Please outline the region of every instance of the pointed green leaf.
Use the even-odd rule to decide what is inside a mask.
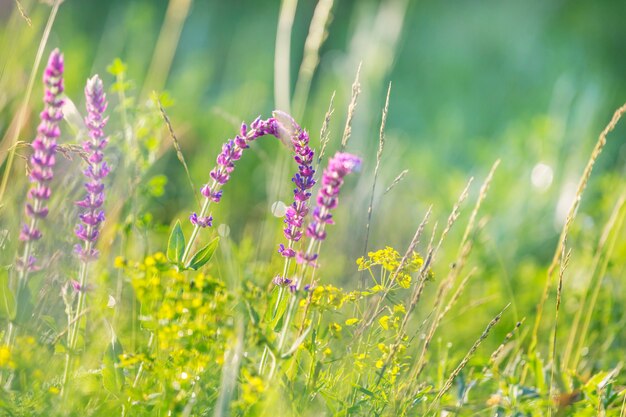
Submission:
[[[273,310],[275,305],[276,305],[279,295],[279,287],[275,286],[273,286],[273,287],[270,294],[270,299],[266,309],[264,313],[264,322],[268,322],[272,321],[273,317]]]
[[[3,267],[0,271],[0,317],[5,318],[12,320],[15,318],[15,298],[12,292],[9,287],[9,280],[8,271]]]
[[[15,305],[15,322],[19,324],[23,324],[27,323],[31,320],[34,307],[32,299],[31,292],[28,285],[19,285],[16,297],[17,301]]]
[[[245,304],[247,308],[252,324],[255,326],[260,322],[260,317],[258,313],[251,304],[250,302],[246,301]]]
[[[181,221],[177,221],[169,237],[167,251],[167,257],[169,261],[175,264],[181,264],[185,248],[185,239],[180,222]]]
[[[288,307],[289,301],[289,296],[284,296],[280,299],[276,313],[271,322],[271,326],[277,332],[281,331],[283,324],[283,317]]]
[[[119,367],[120,357],[123,353],[123,347],[114,335],[110,344],[109,344],[104,356],[103,360],[102,375],[104,388],[110,392],[115,394],[120,392],[124,385],[124,376],[123,369]]]
[[[196,270],[205,265],[212,257],[214,253],[218,246],[219,241],[219,237],[216,237],[210,242],[193,255],[186,268]]]

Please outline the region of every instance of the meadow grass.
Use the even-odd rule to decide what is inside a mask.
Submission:
[[[578,216],[593,170],[626,108],[621,105],[601,133],[573,192],[552,258],[545,262],[517,259],[516,291],[494,288],[498,252],[490,249],[490,220],[508,216],[497,211],[502,188],[510,185],[497,180],[501,171],[512,169],[504,156],[476,173],[482,186],[477,187],[472,176],[450,190],[451,207],[412,203],[410,218],[402,217],[397,189],[420,176],[420,167],[384,166],[392,142],[387,133],[395,107],[391,82],[377,104],[381,114],[371,147],[352,142],[363,130],[358,121],[368,75],[365,62],[354,68],[352,85],[334,87],[346,97],[332,97],[310,128],[300,122],[310,110],[310,92],[336,2],[320,0],[313,11],[292,98],[290,77],[292,33],[298,1],[282,1],[278,14],[274,74],[275,111],[228,128],[227,138],[207,156],[187,151],[189,127],[184,114],[176,113],[176,91],[163,92],[192,1],[170,0],[143,86],[134,85],[128,64],[114,56],[87,81],[84,100],[63,89],[63,57],[56,49],[44,71],[39,68],[56,16],[72,3],[53,2],[50,6],[16,2],[12,17],[30,26],[29,7],[49,12],[30,74],[16,105],[0,103],[0,110],[10,122],[2,126],[3,171],[0,192],[0,315],[3,333],[0,348],[0,415],[15,416],[361,416],[465,416],[626,415],[626,392],[622,370],[625,318],[623,306],[626,197],[623,175],[609,181],[608,208],[593,214],[605,227],[580,227]],[[43,107],[36,139],[20,146],[21,133]],[[44,103],[30,99],[38,76],[45,72]],[[507,236],[514,246],[524,245],[519,236]],[[154,217],[166,200],[166,216]],[[65,59],[65,73],[72,73],[72,63]],[[65,122],[55,119],[57,106]],[[86,102],[85,111],[73,104]],[[429,199],[414,195],[410,201]]]

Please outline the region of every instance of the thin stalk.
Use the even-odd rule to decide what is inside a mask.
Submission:
[[[67,393],[67,385],[69,381],[69,377],[72,371],[73,364],[72,357],[75,351],[78,338],[78,334],[80,326],[80,318],[83,314],[83,309],[85,304],[86,290],[85,286],[86,282],[88,267],[88,262],[84,259],[81,263],[79,273],[79,279],[80,289],[79,287],[77,306],[74,314],[74,318],[70,321],[68,335],[68,343],[66,355],[66,361],[65,368],[61,390],[64,397]],[[92,243],[87,241],[87,254],[91,249]],[[91,227],[93,226],[87,225],[87,235],[91,234]]]
[[[326,30],[330,17],[330,13],[333,6],[334,0],[319,0],[313,14],[304,47],[303,57],[299,71],[294,94],[294,115],[297,121],[301,118],[305,108],[309,93],[312,77],[319,63],[319,52],[327,34]]]
[[[146,76],[141,97],[147,97],[149,90],[161,90],[166,82],[180,38],[184,24],[192,4],[192,0],[170,0],[168,6],[152,58],[148,72]]]
[[[352,122],[356,108],[357,104],[358,97],[361,91],[361,85],[359,80],[362,63],[359,63],[356,74],[355,79],[352,85],[351,94],[351,100],[349,104],[347,117],[341,142],[341,146],[340,148],[343,153],[347,145],[351,135],[352,131]]]
[[[443,386],[437,394],[435,398],[429,406],[428,411],[429,413],[440,400],[445,393],[451,388],[453,380],[456,378],[469,361],[482,342],[486,339],[492,329],[500,320],[503,314],[511,304],[507,304],[499,314],[491,320],[481,335],[476,341],[457,367],[450,375]]]
[[[273,321],[277,313],[280,305],[284,297],[285,291],[285,287],[281,286],[278,291],[279,291],[276,302],[272,311],[271,318]],[[268,346],[265,346],[260,363],[259,368],[259,374],[263,375],[267,359],[269,352]],[[290,265],[291,257],[286,257],[285,259],[283,272],[282,276],[286,278]],[[288,245],[288,249],[293,249],[293,241],[289,239]]]
[[[279,15],[275,47],[274,72],[274,92],[276,107],[290,114],[290,64],[291,34],[298,1],[296,0],[282,0]]]
[[[182,260],[183,266],[186,263],[200,230],[202,226],[196,224],[193,229],[184,251]],[[211,201],[209,198],[205,198],[200,211],[199,217],[205,217],[207,213],[210,206]],[[213,180],[210,189],[216,191],[219,187],[217,181]]]
[[[295,293],[291,296],[290,302],[283,324],[279,338],[279,341],[277,349],[279,354],[283,347],[291,320],[295,309],[295,305],[298,298],[297,294],[301,287],[302,282],[304,279],[308,266],[309,265],[305,263],[302,267],[300,275],[302,278],[296,282],[296,289]],[[313,251],[313,247],[317,241],[315,239],[311,239],[305,255],[310,255]],[[323,217],[323,214],[319,215]]]
[[[370,198],[367,215],[366,232],[363,252],[363,256],[366,256],[368,247],[370,230],[376,186],[385,142],[385,128],[389,105],[389,101],[391,89],[391,81],[388,87],[385,105],[383,109],[379,134],[379,145],[376,157],[376,162],[375,166]],[[365,288],[365,274],[362,274],[361,279],[359,282],[361,289]]]
[[[13,133],[9,140],[9,149],[7,161],[0,186],[0,211],[3,207],[2,203],[15,155],[17,141],[28,111],[28,107],[34,84],[48,39],[60,5],[63,0],[54,0],[50,14],[40,41],[33,66],[30,75],[23,102],[18,113]]]
[[[298,292],[300,291],[301,285],[304,280],[305,275],[308,268],[308,263],[305,262],[302,266],[299,276],[302,278],[296,281],[296,288],[290,299],[289,305],[284,319],[282,328],[279,336],[279,340],[277,348],[278,353],[280,354],[284,346],[290,324],[296,309],[296,305],[298,298]],[[318,243],[318,251],[321,243],[314,239],[311,239],[304,258],[313,253],[315,244]],[[271,379],[276,368],[275,366],[270,370],[269,379]],[[324,212],[319,215],[324,217]],[[322,212],[326,209],[322,208]],[[324,228],[324,225],[320,226]]]
[[[199,223],[195,224],[188,242],[186,244],[182,259],[182,264],[186,265],[188,259],[201,228],[202,228]],[[201,218],[206,216],[208,212],[212,199],[206,196],[202,205],[199,216]],[[213,178],[210,187],[211,195],[215,195],[220,190],[223,185]],[[257,132],[255,128],[247,132],[245,138],[246,142],[254,139]],[[222,173],[225,168],[219,165],[218,171]],[[243,150],[236,144],[234,144],[235,149]]]
[[[552,278],[555,270],[559,263],[562,253],[562,249],[567,238],[571,224],[575,218],[584,192],[596,161],[600,155],[607,141],[606,137],[615,127],[623,115],[626,111],[626,103],[614,112],[613,117],[600,134],[581,177],[578,184],[576,193],[569,210],[552,260],[548,268],[546,279],[540,301],[537,306],[537,312],[533,329],[531,335],[531,339],[528,351],[533,352],[537,347],[539,327],[542,321],[542,315],[544,307],[552,282]]]
[[[583,315],[584,319],[579,335],[579,339],[573,357],[572,368],[576,369],[578,365],[583,347],[585,346],[587,339],[587,335],[597,300],[600,292],[602,280],[605,275],[610,259],[620,235],[619,234],[623,224],[626,214],[626,207],[624,198],[622,197],[616,206],[614,217],[610,223],[611,227],[606,230],[607,241],[606,249],[601,247],[594,262],[594,273],[590,282],[589,292],[593,283],[593,291],[585,314]],[[615,232],[609,237],[610,231]],[[584,310],[584,307],[579,310]]]
[[[32,241],[29,240],[25,242],[23,254],[21,260],[22,266],[19,272],[15,290],[16,311],[20,311],[19,305],[20,295],[25,289],[27,285],[28,277],[30,270],[29,261],[32,251]],[[10,350],[12,350],[17,332],[17,327],[15,323],[9,321],[6,337],[6,343]],[[37,228],[38,218],[37,216],[31,217],[29,226],[30,230],[34,230]],[[41,209],[42,201],[38,199],[33,202],[34,209],[36,212]]]
[[[571,256],[571,250],[561,256],[561,261],[557,291],[555,311],[555,319],[553,329],[553,335],[551,343],[550,360],[551,368],[548,392],[549,398],[552,398],[552,396],[556,364],[557,336],[558,332],[558,324],[559,314],[562,298],[563,277]],[[552,416],[553,410],[552,404],[548,409],[548,416]],[[565,252],[567,246],[563,245],[563,251]]]

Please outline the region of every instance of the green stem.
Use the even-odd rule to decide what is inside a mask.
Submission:
[[[274,320],[278,311],[280,305],[284,297],[285,293],[285,287],[279,287],[279,291],[277,299],[272,311],[271,319]],[[259,373],[262,375],[264,372],[269,352],[268,346],[266,345],[262,356],[259,368]],[[287,276],[291,261],[291,257],[286,257],[285,259],[283,272],[282,276],[285,277]],[[288,243],[288,249],[293,249],[294,242],[291,239]]]
[[[77,306],[74,313],[74,317],[70,320],[68,332],[68,343],[66,355],[66,361],[62,387],[62,394],[64,397],[67,393],[67,386],[72,369],[72,356],[75,352],[78,339],[78,335],[80,326],[80,317],[82,316],[85,303],[86,293],[86,282],[88,266],[88,261],[84,259],[81,263],[79,273],[79,279],[80,289],[79,287]],[[91,252],[92,242],[87,242],[86,253]],[[87,232],[88,236],[91,232],[91,226],[87,226]]]
[[[186,266],[187,259],[190,255],[190,253],[201,228],[197,223],[194,228],[187,244],[183,253],[182,264]],[[210,206],[211,201],[209,198],[205,198],[200,212],[199,217],[205,217],[207,213]],[[214,179],[210,189],[214,191],[217,187],[217,183]]]

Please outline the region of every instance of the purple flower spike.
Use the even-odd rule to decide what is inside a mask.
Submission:
[[[298,171],[291,180],[295,184],[294,195],[294,201],[286,210],[284,222],[286,226],[283,232],[285,237],[290,242],[290,247],[286,249],[282,243],[279,247],[279,252],[284,257],[289,258],[294,257],[295,252],[291,247],[292,244],[300,240],[303,234],[301,230],[305,217],[308,213],[309,209],[307,204],[311,196],[310,190],[316,183],[313,177],[315,171],[312,167],[314,152],[309,146],[309,136],[307,132],[299,126],[291,116],[281,111],[275,111],[274,116],[279,122],[278,137],[284,142],[288,142],[294,153],[294,159],[298,166]]]
[[[45,88],[44,97],[45,108],[40,114],[40,123],[37,130],[38,134],[32,144],[34,151],[30,159],[31,170],[30,175],[30,180],[32,184],[27,196],[30,201],[25,206],[25,213],[30,220],[29,224],[23,224],[19,238],[23,241],[37,241],[43,236],[37,226],[37,220],[46,218],[48,214],[48,208],[45,204],[51,195],[50,182],[53,178],[53,169],[56,161],[55,156],[58,138],[60,134],[59,122],[63,117],[62,109],[63,102],[62,95],[64,90],[63,75],[64,67],[63,56],[57,48],[51,52],[44,74],[43,79]],[[28,262],[20,261],[25,268],[31,270],[35,268],[35,257],[29,256]]]
[[[325,226],[333,223],[331,212],[338,204],[338,196],[345,176],[360,168],[361,159],[356,156],[351,154],[338,152],[329,162],[327,167],[324,171],[322,179],[322,185],[317,196],[317,205],[313,211],[313,219],[307,228],[306,232],[309,237],[314,240],[321,241],[325,239],[326,235]],[[309,263],[315,261],[317,255],[302,255],[302,261]]]
[[[241,158],[244,150],[250,147],[250,143],[262,136],[269,135],[277,136],[279,127],[277,121],[273,118],[262,120],[259,116],[249,126],[242,122],[239,134],[233,139],[228,140],[222,147],[222,151],[218,155],[216,159],[216,165],[210,172],[210,176],[213,181],[202,186],[201,193],[206,199],[200,214],[193,213],[190,217],[190,222],[197,227],[211,227],[213,218],[207,214],[208,208],[210,202],[219,203],[222,197],[222,192],[221,187],[227,183],[235,166],[235,162]]]
[[[99,253],[94,247],[98,237],[100,225],[105,219],[104,212],[101,208],[104,202],[104,185],[102,181],[111,170],[104,160],[103,152],[108,142],[103,131],[109,117],[103,116],[107,106],[106,96],[101,79],[96,75],[87,81],[85,89],[86,105],[88,115],[84,120],[89,132],[89,139],[83,142],[83,149],[87,154],[88,167],[83,172],[87,180],[85,184],[86,196],[75,204],[84,209],[79,216],[81,222],[76,227],[75,234],[84,243],[75,246],[75,252],[80,259],[86,262],[97,259]]]

